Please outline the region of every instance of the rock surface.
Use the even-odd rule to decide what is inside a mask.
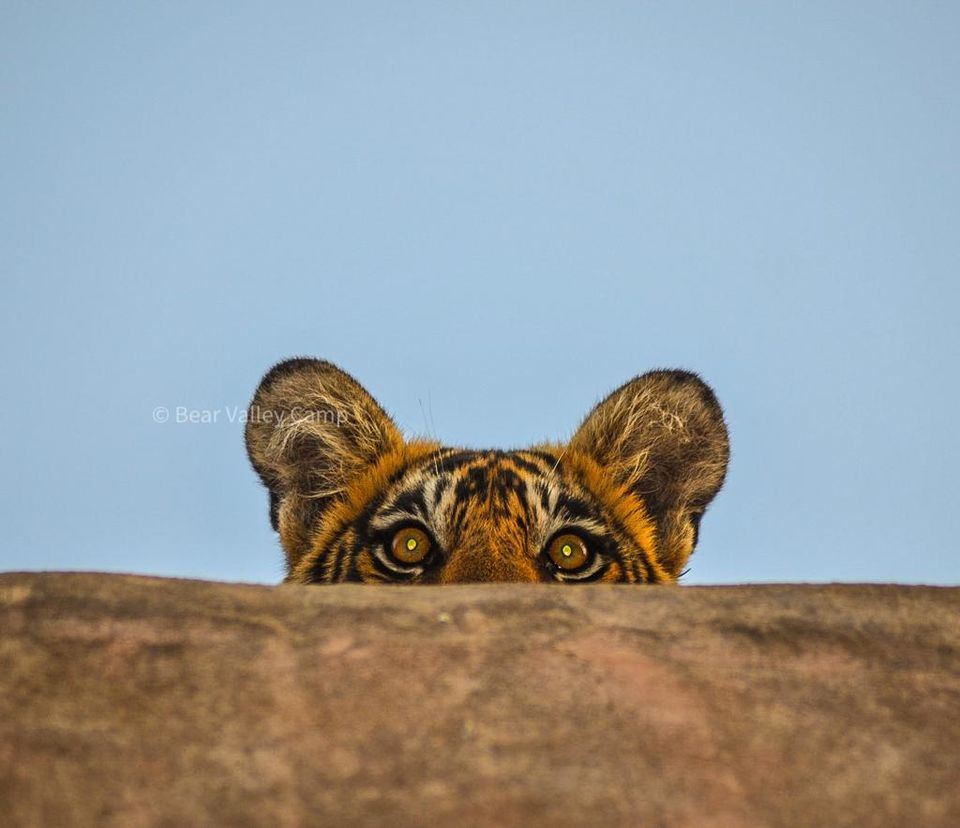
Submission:
[[[855,825],[960,825],[960,589],[894,586],[586,587],[491,585],[444,587],[263,587],[114,575],[51,573],[0,575],[0,823],[7,826],[112,825]]]

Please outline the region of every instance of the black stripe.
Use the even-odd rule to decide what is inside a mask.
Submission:
[[[443,468],[443,472],[454,472],[466,465],[476,461],[484,457],[487,453],[469,450],[454,450],[448,455],[442,456]],[[431,458],[426,458],[421,463],[422,466],[432,463]]]
[[[548,513],[550,512],[549,495],[549,488],[546,484],[541,482],[539,489],[540,489],[540,504],[543,511]]]
[[[484,494],[488,484],[489,471],[485,465],[470,467],[458,480],[455,486],[455,498],[459,501],[463,501],[471,497]]]
[[[541,465],[518,454],[510,455],[510,460],[520,468],[529,473],[537,476],[541,476],[552,471],[552,465],[545,462]]]
[[[349,558],[349,565],[347,571],[342,578],[338,579],[340,583],[364,583],[364,580],[361,576],[356,565],[358,555],[354,555]]]
[[[558,465],[558,456],[545,450],[537,449],[531,449],[529,450],[525,450],[525,454],[537,456],[546,462],[550,467],[552,469]]]
[[[394,570],[388,566],[371,550],[370,555],[373,567],[379,572],[392,580],[405,582],[413,580],[417,578],[420,573],[412,571],[407,572]]]
[[[639,556],[638,556],[644,570],[645,576],[644,582],[649,583],[656,583],[659,581],[656,577],[647,553],[642,547],[638,545]]]
[[[584,500],[574,496],[565,494],[561,492],[558,496],[556,511],[565,510],[574,518],[595,520],[604,513],[600,508],[593,507]]]
[[[336,582],[342,582],[348,575],[354,564],[355,560],[361,549],[361,544],[358,536],[355,535],[352,545],[348,543],[346,537],[344,538],[339,551],[334,577]]]
[[[398,495],[390,505],[388,511],[396,510],[404,512],[418,514],[425,519],[428,514],[428,510],[422,486],[413,489],[407,490]]]
[[[433,498],[432,509],[436,510],[444,493],[446,492],[449,487],[452,478],[448,475],[440,478],[438,483],[435,488]]]

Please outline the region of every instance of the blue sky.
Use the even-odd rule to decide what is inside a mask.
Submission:
[[[229,421],[273,361],[298,353],[326,357],[353,373],[411,434],[432,431],[449,444],[508,447],[567,437],[601,395],[652,366],[693,368],[711,383],[726,408],[734,451],[727,484],[705,519],[687,583],[850,580],[960,583],[956,501],[960,261],[960,7],[951,3],[45,3],[7,2],[0,9],[0,245],[3,404],[1,569],[104,569],[271,583],[282,577],[281,552],[267,521],[265,494],[246,461],[240,423]],[[156,406],[221,412],[215,424],[154,423]]]

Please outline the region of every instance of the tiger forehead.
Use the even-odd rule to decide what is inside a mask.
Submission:
[[[472,457],[463,455],[439,459],[442,472],[451,467],[451,476],[458,496],[487,496],[491,498],[502,496],[510,491],[524,492],[528,483],[538,480],[545,480],[554,476],[556,460],[550,465],[545,458],[534,455],[526,456],[519,452],[478,452]]]
[[[473,451],[443,449],[404,470],[380,503],[380,509],[413,513],[423,517],[444,507],[459,503],[486,503],[494,511],[508,508],[531,497],[545,499],[560,482],[557,457],[549,452],[529,451]]]
[[[508,520],[522,527],[532,528],[559,517],[577,523],[585,530],[602,532],[602,510],[590,493],[577,482],[565,477],[561,456],[546,450],[504,451],[474,451],[443,449],[403,471],[372,507],[371,529],[383,529],[407,518],[432,523],[441,531],[477,522]]]

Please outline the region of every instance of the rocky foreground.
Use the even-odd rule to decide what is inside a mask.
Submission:
[[[137,825],[518,825],[960,825],[960,589],[895,586],[588,587],[491,585],[444,587],[264,587],[115,575],[49,573],[0,575],[0,823],[6,826]]]

